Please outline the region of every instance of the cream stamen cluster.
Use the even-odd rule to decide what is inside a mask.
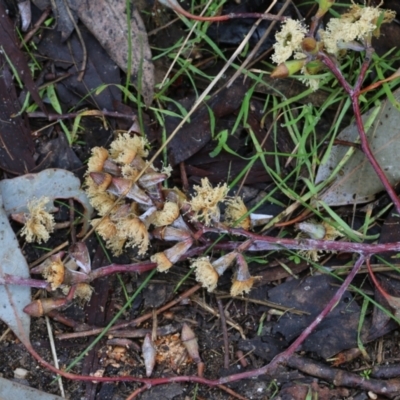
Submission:
[[[150,238],[178,242],[164,251],[153,254],[149,259],[157,264],[157,269],[161,272],[166,272],[188,251],[194,242],[190,221],[198,221],[208,226],[220,223],[221,214],[220,205],[225,202],[225,225],[248,229],[254,224],[241,197],[227,198],[228,188],[226,184],[213,187],[207,178],[201,179],[201,185],[194,185],[195,194],[189,201],[179,189],[162,189],[159,184],[168,177],[167,173],[158,171],[144,159],[148,154],[146,140],[141,137],[124,134],[111,143],[109,152],[103,148],[94,148],[88,163],[88,171],[86,181],[86,190],[92,204],[100,216],[91,222],[96,231],[105,241],[107,246],[115,255],[119,255],[128,247],[135,247],[140,255],[145,255],[150,247]],[[238,256],[235,252],[217,259],[212,265],[203,257],[194,262],[197,278],[210,292],[214,289],[221,274]],[[253,281],[249,274],[249,284],[235,290],[235,294],[250,290]],[[240,271],[248,265],[242,261]],[[241,277],[243,273],[234,275]]]
[[[301,71],[303,77],[299,79],[314,90],[318,89],[320,83],[319,77],[315,76],[324,67],[318,58],[318,52],[323,51],[334,57],[340,57],[348,50],[363,51],[369,44],[372,36],[379,36],[379,30],[382,23],[390,23],[395,17],[395,12],[368,6],[362,7],[353,3],[352,7],[339,18],[330,18],[325,30],[318,30],[319,37],[318,41],[309,35],[307,38],[307,28],[301,21],[289,19],[282,23],[280,31],[275,36],[274,53],[270,59],[279,66],[271,73],[271,77],[278,78],[287,77]],[[318,18],[322,17],[334,3],[332,0],[319,0]]]
[[[23,215],[20,221],[24,223],[24,226],[21,231],[21,235],[25,236],[28,243],[35,242],[39,243],[48,241],[50,235],[54,230],[55,225],[54,216],[44,209],[46,205],[50,200],[46,196],[39,199],[34,199],[29,202],[27,206],[29,213]]]
[[[162,226],[172,224],[179,215],[179,206],[172,201],[166,201],[161,209],[159,205],[164,201],[164,195],[157,185],[166,179],[169,175],[157,171],[152,165],[148,165],[144,158],[148,156],[148,143],[143,137],[135,136],[126,133],[121,135],[111,143],[109,152],[103,148],[97,147],[92,150],[92,155],[88,162],[88,171],[86,181],[86,190],[91,203],[101,217],[93,220],[92,224],[99,235],[104,239],[114,255],[120,255],[126,247],[133,247],[137,249],[139,255],[145,255],[150,245],[150,238],[148,230],[151,224]],[[139,177],[143,170],[146,171]]]

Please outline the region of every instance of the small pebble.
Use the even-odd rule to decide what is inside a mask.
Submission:
[[[17,379],[25,379],[27,376],[29,372],[25,369],[21,368],[16,368],[14,371],[14,378]]]
[[[368,392],[368,397],[371,399],[376,400],[378,398],[377,394],[376,394],[371,391]]]

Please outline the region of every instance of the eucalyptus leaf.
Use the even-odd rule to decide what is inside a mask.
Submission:
[[[331,184],[318,199],[331,206],[363,203],[372,201],[377,193],[381,192],[384,187],[362,151],[356,147],[340,145],[334,145],[325,164],[320,166],[316,178],[316,184],[332,179]],[[370,147],[375,157],[392,185],[400,181],[400,170],[398,162],[400,151],[400,112],[389,100],[385,100],[379,107],[375,107],[361,117],[366,126],[370,120],[371,125],[367,132]],[[341,140],[354,143],[359,143],[357,126],[353,123],[342,131],[337,137]],[[343,165],[333,178],[331,178],[332,173],[341,162]],[[400,100],[400,89],[394,92],[395,99]]]
[[[81,203],[83,207],[83,221],[84,225],[81,234],[85,232],[89,226],[89,221],[93,212],[93,209],[84,191],[80,189],[80,180],[70,171],[59,169],[47,169],[35,174],[28,174],[15,178],[2,180],[0,183],[0,192],[2,196],[4,208],[7,216],[17,213],[28,212],[27,203],[34,198],[48,197],[51,201],[45,206],[48,212],[57,210],[53,203],[54,199],[67,199],[71,198]]]
[[[24,279],[30,278],[29,267],[19,247],[19,243],[9,222],[8,218],[12,213],[27,212],[27,203],[34,198],[47,197],[51,200],[47,205],[47,211],[55,211],[53,200],[72,198],[80,202],[84,209],[85,231],[92,213],[92,208],[84,191],[80,190],[80,181],[71,172],[60,169],[48,169],[36,174],[27,174],[23,176],[11,179],[5,179],[0,182],[0,223],[1,227],[0,234],[0,286],[0,297],[2,304],[0,308],[0,317],[23,343],[29,343],[30,317],[23,310],[25,306],[31,302],[31,289],[26,286],[4,284],[4,278],[8,275],[17,276]]]
[[[10,285],[0,285],[0,297],[1,301],[0,314],[0,318],[14,333],[23,343],[29,342],[30,322],[30,317],[23,312],[23,308],[31,302],[31,292],[30,288],[26,286]],[[26,278],[30,277],[28,265],[19,247],[18,241],[10,224],[6,213],[3,207],[2,196],[0,196],[0,222],[1,226],[0,235],[0,281],[4,278],[6,274]]]
[[[152,102],[154,90],[154,69],[150,47],[148,42],[147,33],[140,13],[136,6],[137,2],[130,2],[131,16],[130,21],[128,25],[126,15],[127,11],[126,7],[127,3],[125,0],[104,0],[88,1],[84,2],[76,0],[68,0],[67,2],[70,8],[76,12],[83,24],[87,27],[118,66],[125,72],[129,71],[139,90],[143,97],[145,103],[148,107]],[[130,38],[131,45],[130,47],[128,38]],[[129,54],[131,54],[131,60],[129,60]]]

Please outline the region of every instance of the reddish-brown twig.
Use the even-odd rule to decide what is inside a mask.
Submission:
[[[69,113],[61,114],[51,114],[53,113],[46,114],[42,112],[31,112],[26,114],[30,118],[43,118],[49,121],[55,121],[75,118],[78,116],[84,116],[88,117],[92,116],[97,117],[108,117],[126,119],[135,120],[136,116],[135,114],[125,114],[118,112],[114,111],[100,110],[84,110],[86,111],[81,111]]]
[[[359,102],[359,97],[361,93],[361,87],[372,58],[373,48],[369,46],[366,49],[366,54],[358,77],[354,89],[350,86],[341,72],[336,62],[328,55],[325,52],[321,51],[318,55],[321,60],[330,70],[335,76],[341,85],[349,95],[351,100],[361,144],[362,150],[370,163],[395,206],[398,213],[400,213],[400,200],[376,159],[370,148],[362,119],[362,117]]]
[[[217,298],[217,302],[221,323],[221,328],[223,333],[224,347],[224,368],[227,369],[229,368],[229,347],[228,334],[226,324],[225,314],[223,306],[221,299]]]
[[[277,21],[285,21],[286,17],[279,16],[269,13],[233,13],[224,15],[209,17],[194,15],[190,13],[184,9],[174,0],[159,0],[160,3],[170,8],[175,11],[178,15],[182,15],[190,19],[199,21],[218,22],[226,21],[231,19],[246,18],[262,19],[266,20]]]
[[[49,6],[44,10],[42,14],[33,26],[25,36],[19,45],[19,48],[22,49],[31,39],[41,27],[44,22],[50,14],[51,12],[51,7]]]
[[[184,299],[189,297],[201,288],[201,284],[197,284],[179,296],[156,311],[156,315],[159,315],[168,309],[174,306],[180,302]],[[150,312],[135,319],[131,321],[114,325],[110,330],[110,332],[117,331],[115,330],[136,326],[153,317],[153,313]],[[68,339],[85,336],[96,335],[101,333],[105,329],[101,328],[93,329],[88,331],[71,333],[67,334],[62,334],[56,337],[61,340],[64,339]]]
[[[392,398],[393,395],[399,393],[400,389],[400,383],[398,379],[387,380],[369,379],[354,373],[349,372],[344,369],[333,368],[318,362],[302,357],[294,355],[288,361],[288,366],[295,368],[305,373],[329,382],[334,382],[334,385],[338,387],[342,386],[364,390]]]

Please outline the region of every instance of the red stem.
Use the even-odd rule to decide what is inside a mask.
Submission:
[[[366,263],[369,274],[374,284],[383,297],[387,300],[390,306],[391,304],[391,300],[392,296],[389,295],[381,285],[377,279],[370,264],[370,260],[368,258],[366,262]]]
[[[162,3],[171,8],[178,14],[180,14],[190,19],[200,21],[218,22],[225,21],[232,19],[243,18],[250,18],[267,20],[276,21],[282,21],[286,20],[286,17],[279,16],[269,13],[232,13],[225,15],[211,17],[207,17],[194,15],[184,9],[180,6],[174,1],[165,0]]]
[[[227,228],[226,230],[204,227],[203,232],[228,233],[235,236],[244,236],[253,240],[247,251],[260,251],[281,250],[285,249],[292,250],[313,250],[333,252],[343,252],[356,253],[365,255],[369,255],[389,251],[400,251],[400,242],[380,244],[372,244],[334,241],[307,239],[289,239],[276,237],[264,236],[247,231],[243,229],[233,228]],[[214,246],[214,249],[225,250],[237,250],[239,245],[238,242],[228,242],[224,243],[219,243]],[[196,254],[207,249],[208,245],[202,247],[196,248]],[[185,256],[185,258],[193,256],[193,253],[189,251]]]
[[[23,278],[19,276],[10,275],[8,274],[3,274],[5,275],[1,278],[0,279],[0,285],[12,285],[25,286],[42,289],[49,289],[50,287],[49,283],[47,281],[28,278]]]
[[[373,50],[371,47],[367,47],[366,51],[366,55],[354,88],[352,88],[347,82],[336,63],[326,53],[322,52],[319,53],[319,57],[322,61],[332,72],[349,95],[351,99],[357,127],[360,139],[362,150],[379,178],[396,208],[397,211],[400,215],[400,200],[376,159],[370,148],[362,119],[360,107],[358,99],[361,93],[361,86],[363,82],[370,63],[371,57]]]
[[[99,268],[90,272],[90,279],[91,281],[95,279],[120,272],[124,273],[129,272],[136,272],[141,273],[152,270],[156,268],[157,264],[149,261],[139,263],[131,264],[111,264],[107,266]]]
[[[360,137],[361,147],[365,155],[381,181],[393,203],[397,211],[400,215],[400,200],[395,191],[388,180],[384,172],[377,161],[370,148],[361,117],[361,113],[358,100],[359,93],[353,94],[352,99],[353,109],[355,114],[356,122]]]

